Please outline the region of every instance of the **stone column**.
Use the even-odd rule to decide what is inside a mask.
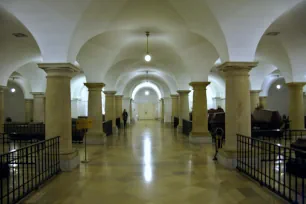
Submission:
[[[254,110],[260,105],[259,98],[259,92],[260,94],[261,90],[251,90],[250,93],[250,98],[251,108],[251,112],[252,114]]]
[[[25,99],[25,122],[29,122],[33,121],[33,99]]]
[[[289,114],[290,125],[290,129],[296,130],[300,130],[305,129],[304,126],[304,111],[303,92],[303,87],[306,83],[302,82],[294,82],[290,83],[287,83],[289,90],[290,97]]]
[[[43,63],[37,65],[47,73],[46,103],[46,128],[45,132],[46,136],[46,139],[58,136],[60,136],[60,166],[63,171],[69,171],[78,166],[80,161],[78,150],[72,148],[72,138],[71,105],[70,80],[75,74],[79,72],[79,69],[70,63]]]
[[[104,133],[103,131],[103,127],[102,122],[103,124],[102,113],[102,99],[101,95],[102,89],[105,85],[104,83],[84,83],[84,84],[88,89],[88,117],[92,119],[93,123],[92,124],[92,128],[88,130],[87,137],[87,143],[90,144],[102,144],[104,143],[106,138]]]
[[[180,120],[179,122],[178,131],[182,132],[182,129],[183,119],[188,120],[189,120],[189,104],[188,95],[190,92],[190,90],[178,90],[179,98],[179,116]]]
[[[34,96],[33,105],[33,121],[36,122],[45,122],[45,93],[39,92],[32,92],[33,98]],[[69,102],[70,104],[70,101]]]
[[[113,133],[115,133],[117,131],[116,122],[116,110],[115,105],[116,107],[115,98],[116,91],[104,91],[105,97],[105,120],[107,121],[112,120]]]
[[[259,96],[259,101],[260,107],[264,108],[262,109],[267,109],[267,96],[261,96],[260,98]]]
[[[123,124],[122,126],[123,122],[122,114],[123,112],[122,106],[123,100],[123,95],[117,95],[115,96],[116,112],[116,118],[120,118],[121,123],[121,127],[123,127]]]
[[[210,134],[208,130],[208,125],[207,104],[207,100],[206,89],[210,82],[193,82],[189,84],[192,86],[194,91],[193,96],[193,101],[192,122],[192,130],[191,134],[189,138],[190,142],[197,143],[211,143],[212,141]]]
[[[179,117],[178,110],[178,102],[179,98],[178,95],[171,95],[172,103],[172,112],[171,119],[172,117],[171,121],[173,122],[174,121],[174,117]]]
[[[164,118],[165,120],[164,116],[165,118],[165,112],[164,108],[165,110],[164,105],[164,99],[162,98],[160,99],[161,113],[161,122],[164,123]]]
[[[240,134],[246,136],[251,136],[251,106],[250,102],[249,79],[249,72],[253,67],[257,66],[257,62],[227,62],[219,66],[219,69],[225,73],[226,83],[226,105],[225,124],[225,128],[226,142],[224,148],[221,149],[218,156],[218,161],[225,166],[231,168],[236,168],[237,138],[236,134]]]

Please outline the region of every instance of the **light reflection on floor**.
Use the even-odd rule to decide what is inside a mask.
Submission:
[[[68,173],[62,173],[47,185],[32,196],[24,203],[63,204],[115,204],[119,203],[126,204],[201,204],[205,203],[209,204],[260,203],[285,203],[254,182],[248,179],[235,171],[230,171],[215,163],[212,158],[214,152],[211,145],[191,145],[186,137],[177,133],[172,128],[163,126],[159,121],[141,121],[125,131],[121,131],[119,136],[108,137],[107,145],[101,146],[96,145],[88,147],[90,164],[81,164],[80,168]],[[80,151],[82,158],[84,154],[82,145],[75,145]]]

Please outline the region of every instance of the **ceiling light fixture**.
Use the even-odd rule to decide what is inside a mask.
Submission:
[[[16,89],[15,88],[11,88],[10,92],[11,91],[13,93],[15,93]]]
[[[276,85],[276,87],[278,90],[281,89],[281,85],[277,84],[279,85]]]
[[[145,95],[147,96],[151,93],[149,91],[145,91]]]
[[[146,46],[147,50],[146,48],[146,54],[144,58],[146,62],[150,62],[151,60],[151,55],[149,53],[149,38],[150,32],[147,31],[146,33],[147,39],[147,48]]]

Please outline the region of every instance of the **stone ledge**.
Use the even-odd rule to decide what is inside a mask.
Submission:
[[[220,149],[217,156],[218,162],[219,163],[225,167],[229,169],[236,169],[237,165],[237,152],[235,151],[229,151],[222,149]]]
[[[193,136],[192,133],[189,137],[189,142],[191,143],[206,144],[211,144],[212,142],[212,137],[210,136]]]
[[[67,153],[60,153],[60,167],[62,171],[71,171],[79,166],[80,162],[80,158],[78,150],[74,150],[73,152]]]

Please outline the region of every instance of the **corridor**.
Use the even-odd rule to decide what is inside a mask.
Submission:
[[[159,121],[140,121],[117,136],[108,137],[107,145],[102,146],[98,145],[88,146],[90,163],[83,164],[72,172],[64,172],[57,176],[40,189],[32,194],[24,203],[31,204],[35,203],[44,204],[140,204],[195,204],[200,203],[211,204],[252,203],[260,204],[284,203],[259,185],[243,176],[234,170],[230,171],[215,163],[212,159],[214,149],[212,145],[190,145],[186,137],[175,132],[173,128],[164,126]],[[74,146],[80,149],[81,159],[84,159],[84,150],[82,144]]]

